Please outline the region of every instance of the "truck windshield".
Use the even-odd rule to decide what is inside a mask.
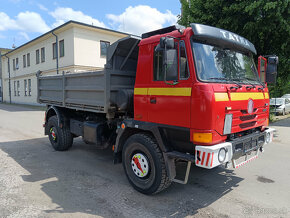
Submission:
[[[258,77],[257,71],[255,65],[251,56],[231,50],[219,48],[220,47],[213,46],[192,41],[192,47],[194,55],[197,74],[199,80],[207,82],[230,83],[237,83],[246,84],[257,85],[261,84]]]

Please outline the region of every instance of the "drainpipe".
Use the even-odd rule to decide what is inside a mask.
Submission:
[[[59,67],[58,52],[58,36],[52,31],[51,33],[55,36],[56,40],[56,64],[57,74],[59,74]]]
[[[11,84],[10,69],[10,59],[5,53],[4,55],[8,60],[8,69],[9,83],[9,101],[11,105]]]

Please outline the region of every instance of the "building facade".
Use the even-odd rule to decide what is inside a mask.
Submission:
[[[3,87],[2,82],[2,62],[1,55],[4,55],[12,49],[4,48],[0,48],[0,102],[2,102],[3,95],[2,88]]]
[[[37,83],[36,72],[41,71],[43,75],[50,75],[66,73],[75,73],[87,71],[95,71],[103,68],[106,61],[106,48],[111,44],[121,38],[128,36],[128,34],[77,22],[70,21],[15,49],[8,52],[5,56],[1,55],[2,63],[3,102],[9,102],[13,103],[37,105]]]

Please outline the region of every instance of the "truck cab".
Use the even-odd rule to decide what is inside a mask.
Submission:
[[[262,146],[266,141],[265,132],[269,132],[268,136],[270,141],[274,131],[267,129],[269,121],[269,95],[267,86],[260,79],[253,58],[256,53],[254,45],[246,39],[234,33],[217,28],[199,24],[191,24],[191,27],[185,28],[172,27],[144,34],[140,43],[135,86],[134,91],[134,119],[138,121],[147,122],[161,125],[165,135],[169,138],[168,142],[176,151],[195,154],[196,163],[201,167],[210,168],[220,164],[217,160],[214,164],[214,153],[218,154],[221,144],[225,144],[228,156],[225,160],[231,160],[233,156],[237,158],[246,155],[250,151]],[[239,166],[234,161],[234,167]]]

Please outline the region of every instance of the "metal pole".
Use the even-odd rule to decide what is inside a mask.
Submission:
[[[59,74],[59,67],[58,52],[58,37],[53,31],[52,33],[56,38],[56,66],[57,74]]]
[[[4,55],[8,60],[8,69],[9,83],[9,102],[11,105],[11,84],[10,69],[10,59],[5,53]]]

